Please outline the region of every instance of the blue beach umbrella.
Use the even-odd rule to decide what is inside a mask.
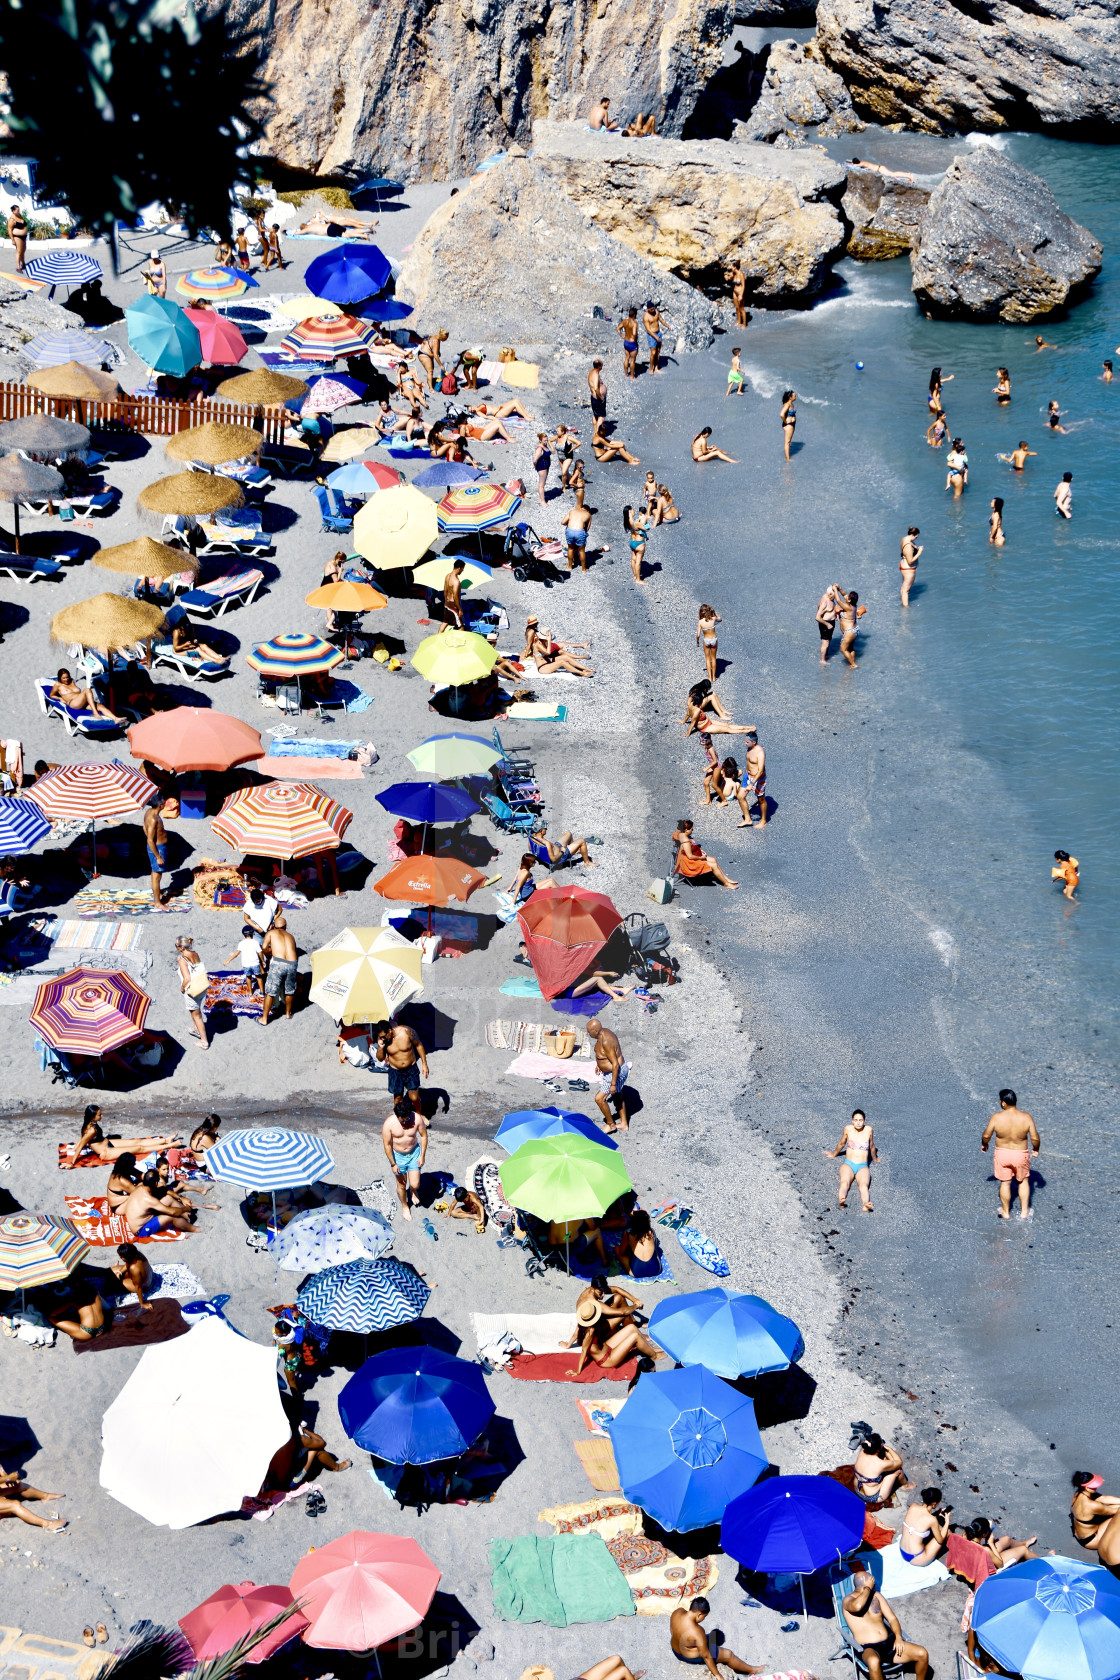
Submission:
[[[63,365],[72,361],[85,366],[100,368],[113,354],[111,347],[103,341],[95,339],[79,328],[64,327],[41,333],[23,347],[22,354],[26,355],[36,369]]]
[[[413,314],[415,306],[393,297],[386,297],[365,302],[357,312],[361,318],[377,322],[384,322],[404,319]]]
[[[51,825],[38,805],[26,798],[0,798],[0,851],[15,853],[26,852],[51,831]]]
[[[440,460],[434,462],[414,477],[412,481],[414,486],[424,488],[448,487],[473,483],[485,476],[484,470],[464,463]]]
[[[342,304],[366,299],[381,291],[391,277],[391,264],[379,248],[373,245],[344,242],[335,249],[321,254],[307,268],[304,278],[308,290],[315,296]]]
[[[426,824],[460,820],[477,812],[480,807],[472,797],[457,788],[447,787],[435,782],[396,783],[375,796],[377,800],[390,814],[415,822]]]
[[[361,1448],[392,1464],[426,1464],[460,1456],[477,1438],[496,1411],[478,1365],[446,1354],[427,1345],[390,1350],[367,1359],[339,1395],[339,1412],[346,1434]]]
[[[802,1337],[795,1323],[757,1296],[717,1287],[676,1296],[657,1305],[650,1321],[650,1337],[681,1365],[702,1365],[718,1375],[731,1379],[787,1369],[803,1350]]]
[[[392,1257],[370,1261],[360,1260],[329,1268],[316,1275],[297,1295],[298,1308],[312,1323],[326,1328],[363,1335],[392,1328],[419,1318],[430,1295],[429,1287],[412,1267]]]
[[[566,1133],[573,1134],[577,1133],[609,1148],[618,1148],[617,1144],[586,1115],[576,1112],[564,1111],[552,1105],[537,1110],[515,1111],[505,1115],[495,1135],[495,1139],[512,1154],[525,1142]]]
[[[809,1574],[856,1548],[862,1542],[866,1507],[854,1493],[826,1476],[778,1476],[751,1488],[728,1505],[723,1518],[720,1542],[728,1553],[750,1570],[765,1573]]]
[[[242,281],[247,288],[259,288],[260,282],[247,271],[224,265],[212,265],[216,268],[221,268],[231,277]]]
[[[249,1190],[267,1192],[309,1185],[333,1171],[336,1164],[328,1148],[319,1137],[283,1128],[245,1128],[227,1134],[207,1152],[207,1167],[212,1176],[234,1182]]]
[[[767,1465],[767,1455],[758,1432],[752,1401],[701,1367],[644,1375],[611,1426],[611,1441],[624,1494],[668,1530],[688,1531],[718,1521],[731,1501],[751,1487]]]
[[[140,298],[125,311],[129,344],[147,367],[180,378],[202,362],[202,347],[197,327],[177,304],[170,300],[153,295],[147,295]]]
[[[103,270],[100,263],[83,252],[77,251],[57,250],[41,256],[35,257],[25,264],[24,272],[27,277],[53,285],[62,284],[71,286],[84,284],[103,277]]]
[[[1003,1667],[1030,1680],[1115,1680],[1120,1673],[1120,1581],[1102,1567],[1058,1556],[1024,1560],[986,1579],[977,1590],[972,1613],[972,1626],[978,1641]]]

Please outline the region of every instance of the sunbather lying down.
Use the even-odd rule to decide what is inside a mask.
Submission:
[[[24,1502],[28,1500],[51,1501],[65,1497],[59,1493],[45,1492],[22,1482],[16,1472],[9,1472],[0,1468],[0,1516],[16,1516],[30,1525],[57,1531],[67,1526],[65,1521],[56,1516],[46,1517],[35,1512]]]
[[[623,1001],[636,989],[637,981],[624,986],[613,984],[623,977],[618,971],[596,971],[572,989],[571,997],[580,997],[597,990],[604,992],[615,1001]]]
[[[178,1145],[182,1141],[176,1136],[164,1135],[133,1138],[125,1138],[115,1134],[106,1137],[100,1124],[102,1111],[98,1105],[92,1104],[86,1108],[80,1139],[70,1148],[70,1158],[64,1170],[73,1170],[83,1154],[88,1153],[105,1162],[116,1161],[122,1154],[131,1153],[140,1158],[154,1151],[158,1151]]]
[[[228,667],[230,659],[201,641],[193,635],[188,625],[180,621],[172,627],[172,650],[176,653],[197,653],[210,662]]]

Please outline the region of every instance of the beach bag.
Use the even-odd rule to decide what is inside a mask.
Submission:
[[[456,375],[452,372],[447,372],[442,379],[441,384],[441,390],[444,395],[452,396],[458,393],[458,383]]]
[[[516,349],[512,347],[506,346],[500,350],[497,358],[498,362],[504,364],[518,360]]]
[[[209,985],[209,977],[204,964],[198,963],[189,965],[190,973],[186,988],[186,994],[192,998],[201,998],[207,992]]]
[[[647,897],[657,904],[664,904],[670,902],[673,896],[673,886],[671,882],[663,877],[652,880],[647,891]]]
[[[576,1035],[574,1029],[558,1029],[542,1035],[542,1049],[549,1056],[558,1059],[567,1059],[573,1054],[576,1042]]]

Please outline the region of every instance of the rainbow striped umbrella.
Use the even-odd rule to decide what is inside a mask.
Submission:
[[[78,967],[39,986],[29,1022],[55,1050],[98,1057],[140,1036],[151,1000],[127,972]]]
[[[281,349],[300,356],[306,356],[313,353],[326,360],[344,356],[356,356],[367,350],[375,338],[375,330],[354,317],[344,314],[314,316],[300,322],[281,342]]]
[[[5,1290],[30,1289],[64,1278],[89,1255],[89,1247],[71,1220],[21,1211],[0,1218],[0,1287]]]
[[[341,662],[345,656],[343,651],[309,632],[290,632],[281,634],[264,643],[256,645],[246,656],[247,663],[262,676],[279,680],[296,678],[326,672]]]
[[[244,279],[225,268],[213,266],[186,272],[177,282],[175,289],[180,295],[190,297],[202,296],[208,298],[234,298],[240,296],[248,289]]]
[[[140,772],[113,761],[106,763],[81,763],[58,766],[39,777],[26,795],[52,820],[75,819],[95,820],[132,813],[148,805],[159,794],[156,786]]]
[[[521,497],[509,491],[499,484],[476,484],[458,485],[450,490],[437,505],[438,526],[442,533],[477,533],[506,523],[520,505]]]
[[[352,812],[329,799],[311,784],[269,783],[236,791],[227,799],[220,814],[211,822],[214,833],[241,852],[285,860],[336,849],[352,819]]]

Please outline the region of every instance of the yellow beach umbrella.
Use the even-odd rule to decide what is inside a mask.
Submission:
[[[313,317],[339,316],[346,312],[336,303],[305,293],[273,305],[279,312],[297,322]]]
[[[409,484],[381,490],[368,501],[355,518],[353,532],[355,548],[379,570],[402,568],[414,565],[437,539],[439,534],[436,506],[427,496]]]
[[[498,657],[496,649],[482,636],[474,632],[449,631],[425,638],[419,645],[411,661],[414,667],[432,682],[459,686],[489,675]]]
[[[305,597],[306,603],[313,607],[336,611],[363,612],[387,607],[387,597],[368,584],[343,579],[321,586]]]
[[[368,426],[356,426],[339,430],[332,437],[322,452],[321,459],[328,462],[342,463],[357,459],[381,440],[381,434],[376,428]]]
[[[464,561],[464,569],[460,576],[461,587],[490,581],[492,577],[491,568],[477,565],[460,554],[437,557],[414,569],[413,575],[414,581],[424,587],[441,591],[445,580],[451,570],[453,561],[460,558]]]
[[[422,993],[421,950],[390,928],[344,928],[323,947],[311,954],[312,980],[309,997],[340,1024],[366,1023],[389,1018],[405,1001]]]

